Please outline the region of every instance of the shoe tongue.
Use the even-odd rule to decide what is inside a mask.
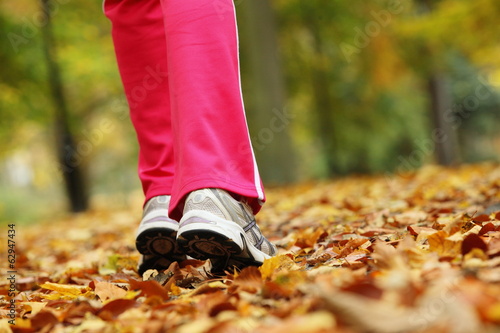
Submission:
[[[193,203],[199,204],[200,203],[204,200],[204,196],[200,193],[194,193],[196,194],[192,197]]]
[[[169,201],[169,197],[166,195],[162,195],[157,197],[156,198],[159,203],[168,203]]]
[[[162,195],[151,198],[150,200],[149,200],[144,208],[143,216],[147,214],[149,211],[162,208],[168,209],[169,202],[170,200],[170,196],[166,195]]]

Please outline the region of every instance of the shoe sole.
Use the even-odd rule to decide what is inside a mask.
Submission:
[[[148,269],[155,269],[162,270],[167,268],[174,261],[182,261],[186,259],[184,254],[179,247],[176,240],[177,230],[173,228],[169,228],[165,222],[153,222],[140,229],[136,237],[136,247],[139,253],[145,256],[154,256],[145,260],[140,264],[139,271],[144,271]]]
[[[226,268],[234,266],[238,268],[243,268],[247,266],[261,266],[264,260],[270,258],[270,256],[256,248],[247,238],[244,231],[240,226],[233,222],[225,220],[205,211],[198,210],[194,210],[189,212],[182,218],[177,237],[177,242],[184,252],[191,257],[202,260],[210,259],[212,263],[212,272],[223,272]]]

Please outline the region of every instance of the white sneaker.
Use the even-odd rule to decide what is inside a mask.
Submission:
[[[176,239],[178,228],[178,222],[168,217],[168,209],[170,201],[170,196],[162,195],[150,199],[145,206],[142,219],[136,234],[136,248],[142,255],[138,265],[138,271],[141,276],[147,269],[156,269],[160,270],[168,268],[173,261],[181,261],[186,259],[184,255],[177,245]]]
[[[212,271],[222,272],[227,267],[234,266],[241,268],[247,266],[260,266],[264,260],[273,256],[277,253],[277,248],[263,236],[256,222],[250,206],[245,202],[236,201],[227,191],[219,189],[202,189],[190,193],[186,200],[183,217],[180,222],[177,239],[179,245],[188,256],[203,260],[210,259],[213,266]]]

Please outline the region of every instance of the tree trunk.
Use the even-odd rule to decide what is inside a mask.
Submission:
[[[430,107],[432,115],[432,122],[434,131],[433,136],[435,148],[435,159],[438,164],[448,166],[459,163],[460,157],[457,134],[453,126],[452,117],[446,115],[452,111],[452,101],[446,76],[438,67],[434,55],[429,51],[423,51],[424,56],[429,59],[427,68],[424,72],[427,76],[427,88],[430,100]],[[437,2],[429,0],[418,0],[417,3],[421,6],[420,11],[423,13],[428,13],[432,11]],[[437,130],[440,135],[435,135]]]
[[[68,109],[63,89],[60,71],[56,58],[56,47],[52,31],[51,23],[50,0],[40,0],[42,12],[44,16],[44,23],[41,29],[42,30],[43,46],[48,75],[48,82],[52,98],[54,110],[54,121],[56,145],[57,156],[60,168],[63,174],[63,178],[71,212],[78,212],[85,211],[88,207],[88,196],[82,170],[81,160],[77,155],[77,150],[68,122]]]
[[[459,155],[458,142],[456,132],[453,126],[453,121],[447,113],[452,112],[452,103],[448,85],[442,73],[432,73],[428,81],[428,90],[429,92],[434,132],[439,131],[437,136],[433,133],[435,148],[435,157],[438,164],[446,166],[457,164],[460,160]]]
[[[289,134],[290,126],[293,116],[285,105],[285,86],[280,65],[274,16],[269,0],[241,1],[237,6],[241,31],[242,41],[242,63],[246,70],[247,75],[243,77],[245,84],[247,115],[254,149],[263,181],[270,183],[288,183],[296,180],[295,159],[293,149]]]
[[[307,27],[312,38],[312,44],[314,52],[304,70],[307,75],[305,79],[309,79],[311,84],[313,97],[312,108],[314,123],[314,128],[316,131],[326,169],[326,176],[330,177],[344,173],[339,166],[337,155],[339,150],[339,141],[337,136],[336,127],[337,120],[335,108],[336,101],[334,96],[332,96],[330,88],[332,83],[329,72],[324,68],[324,62],[318,59],[324,58],[324,46],[331,42],[325,39],[321,33],[321,20],[318,16],[317,8],[305,1],[300,3],[299,9],[301,10],[302,24]]]

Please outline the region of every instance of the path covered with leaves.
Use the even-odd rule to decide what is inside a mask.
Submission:
[[[0,332],[120,332],[243,333],[250,332],[297,333],[344,332],[497,332],[500,328],[500,165],[484,164],[450,169],[428,166],[414,173],[392,177],[353,177],[330,182],[298,185],[284,188],[268,189],[268,202],[258,217],[261,228],[280,249],[280,254],[259,268],[252,267],[216,278],[207,273],[209,263],[192,260],[173,264],[164,272],[149,271],[141,278],[135,271],[138,255],[133,247],[138,211],[97,211],[71,217],[64,220],[16,227],[15,325],[9,325],[9,275],[3,275],[0,284]],[[2,236],[2,275],[7,262],[7,231]]]

